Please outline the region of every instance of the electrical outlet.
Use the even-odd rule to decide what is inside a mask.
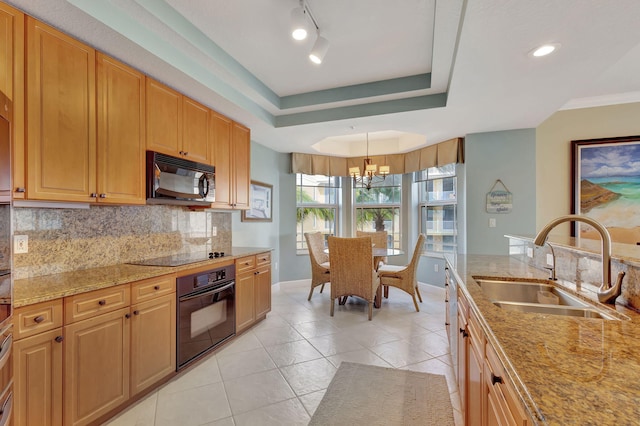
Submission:
[[[527,255],[529,258],[533,258],[533,248],[531,247],[527,247]]]
[[[14,238],[14,253],[17,254],[28,253],[28,235],[15,235]]]
[[[213,237],[217,236],[217,226],[212,226],[212,236],[215,236]]]
[[[554,266],[554,259],[552,254],[548,253],[546,256],[546,262],[548,266]]]
[[[277,263],[276,261],[274,266],[276,271],[278,270],[278,261]]]
[[[489,218],[489,227],[491,228],[495,228],[496,226],[496,219],[494,218]]]
[[[439,266],[438,264],[434,264],[434,271],[437,272],[439,271]]]

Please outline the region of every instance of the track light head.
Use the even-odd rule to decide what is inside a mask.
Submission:
[[[308,26],[307,20],[305,14],[304,6],[302,5],[292,10],[291,15],[291,34],[294,39],[300,41],[306,39],[308,34]]]
[[[316,41],[309,55],[309,59],[316,64],[321,64],[328,49],[329,43],[327,39],[318,34]]]

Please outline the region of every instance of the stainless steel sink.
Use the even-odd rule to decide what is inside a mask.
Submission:
[[[504,301],[535,304],[544,304],[583,307],[591,306],[589,304],[552,285],[538,282],[518,281],[506,281],[487,279],[476,279],[486,296],[493,301]]]
[[[497,279],[475,278],[485,295],[497,306],[503,309],[515,311],[579,317],[619,320],[616,316],[609,314],[589,303],[553,285],[543,282],[521,280],[517,281],[510,281]]]
[[[619,319],[605,313],[589,307],[580,307],[556,305],[548,305],[533,303],[526,303],[502,301],[495,301],[495,305],[507,310],[511,310],[521,312],[529,312],[547,314],[568,316],[616,320]]]

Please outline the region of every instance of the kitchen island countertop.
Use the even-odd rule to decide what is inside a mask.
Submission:
[[[640,314],[619,305],[597,305],[622,320],[609,320],[508,311],[494,305],[483,293],[473,277],[530,278],[546,280],[549,274],[508,256],[472,255],[446,256],[461,292],[468,296],[472,309],[477,313],[488,341],[494,347],[535,425],[585,425],[636,424],[640,418],[640,406],[637,402],[640,394]],[[593,301],[595,294],[579,289],[578,295]],[[559,285],[576,293],[576,286],[560,280]]]

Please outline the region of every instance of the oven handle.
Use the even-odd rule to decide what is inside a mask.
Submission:
[[[12,351],[11,352],[12,342],[12,335],[8,335],[4,340],[1,345],[0,350],[0,371],[4,367]]]
[[[180,297],[179,300],[180,302],[189,300],[200,297],[205,296],[216,294],[234,286],[236,281],[232,281],[232,282],[222,287],[213,289],[211,290],[196,294]]]

